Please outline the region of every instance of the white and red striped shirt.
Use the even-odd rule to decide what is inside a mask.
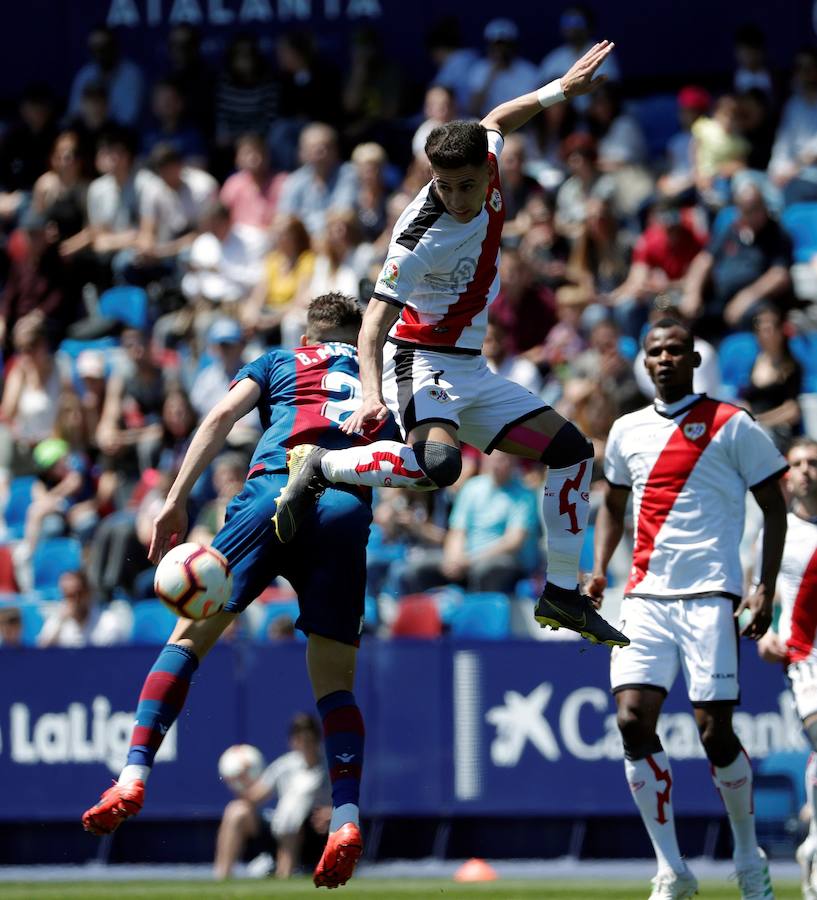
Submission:
[[[788,464],[761,427],[742,408],[701,395],[692,395],[660,412],[656,404],[619,418],[611,428],[605,454],[605,475],[610,483],[632,489],[636,528],[633,564],[624,594],[646,597],[690,597],[717,594],[741,597],[743,582],[739,551],[744,524],[746,490],[786,470]]]
[[[400,317],[391,330],[389,340],[399,345],[417,346],[444,352],[480,354],[487,322],[488,307],[499,291],[499,247],[505,212],[498,171],[498,160],[504,142],[499,132],[488,131],[489,158],[497,164],[497,171],[490,181],[482,210],[469,223],[460,223],[447,213],[432,183],[425,186],[402,214],[395,225],[386,261],[376,283],[372,296],[401,307]]]
[[[806,520],[793,513],[789,513],[784,551],[777,583],[777,594],[781,607],[781,614],[777,629],[779,636],[788,646],[790,662],[797,662],[810,656],[817,657],[817,649],[814,645],[817,632],[817,523]],[[762,548],[762,537],[758,543]]]

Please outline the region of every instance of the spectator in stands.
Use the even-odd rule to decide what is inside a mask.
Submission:
[[[353,164],[340,162],[337,132],[327,124],[313,123],[302,131],[299,142],[299,152],[301,166],[289,175],[283,185],[279,203],[279,211],[295,215],[303,222],[313,237],[322,233],[326,224],[326,214],[331,209],[354,209],[355,199],[356,176]]]
[[[750,150],[746,160],[749,169],[764,173],[768,166],[775,137],[775,120],[769,96],[759,88],[752,88],[737,96],[740,133],[750,145]]]
[[[543,342],[556,321],[554,296],[550,290],[537,282],[527,261],[517,250],[503,249],[500,262],[500,290],[490,308],[490,321],[502,326],[506,335],[508,352],[513,356],[524,353]]]
[[[204,167],[206,159],[206,148],[204,138],[199,128],[188,120],[184,97],[180,85],[171,78],[162,78],[155,83],[152,91],[151,106],[154,125],[143,134],[141,147],[142,153],[149,157],[158,144],[171,145],[188,166]]]
[[[130,265],[121,269],[123,277],[131,283],[145,283],[176,272],[181,258],[187,255],[197,233],[197,226],[205,211],[217,198],[218,184],[209,173],[184,165],[182,156],[171,144],[157,144],[151,156],[151,165],[157,176],[146,188],[140,202],[138,248]]]
[[[374,283],[386,258],[393,231],[397,221],[413,198],[413,195],[406,192],[404,186],[400,189],[390,194],[386,202],[386,217],[383,228],[379,235],[365,247],[365,251],[368,256],[368,276]]]
[[[694,351],[700,355],[701,363],[693,372],[693,392],[716,398],[721,397],[721,375],[718,355],[713,345],[698,335],[694,335]],[[650,309],[648,324],[652,325],[664,318],[675,319],[685,325],[687,325],[678,307],[673,302],[673,298],[667,295],[658,296]],[[633,364],[633,370],[641,393],[647,398],[652,399],[655,395],[655,387],[644,365],[645,353],[641,345]]]
[[[315,255],[310,237],[303,223],[295,215],[279,214],[272,230],[272,249],[264,261],[264,271],[248,301],[241,309],[242,323],[247,330],[269,344],[279,343],[281,320],[290,305],[308,289],[315,268]]]
[[[59,586],[62,597],[61,601],[53,605],[53,610],[45,622],[36,640],[39,647],[66,647],[107,646],[126,642],[128,635],[125,621],[122,616],[112,608],[100,609],[93,599],[88,578],[83,570],[65,572],[59,579]]]
[[[287,178],[286,173],[274,172],[271,167],[268,150],[262,137],[254,133],[248,133],[239,137],[235,145],[236,154],[235,158],[236,172],[226,179],[219,199],[230,212],[233,224],[236,228],[248,230],[247,239],[260,245],[265,242],[266,234],[273,222],[278,206],[282,188]]]
[[[243,364],[244,343],[240,325],[234,319],[218,318],[210,327],[207,340],[208,348],[213,357],[212,362],[202,368],[196,376],[191,387],[190,400],[197,415],[202,418],[226,395],[235,375]],[[235,424],[227,440],[231,446],[255,445],[260,434],[260,423],[258,412],[254,409]]]
[[[350,58],[347,75],[344,80],[341,101],[343,113],[342,132],[345,144],[351,146],[366,142],[376,142],[388,147],[392,146],[391,134],[395,122],[404,110],[406,87],[406,79],[402,68],[389,50],[389,38],[380,33],[373,25],[360,25],[351,34]]]
[[[470,74],[479,57],[475,49],[462,47],[462,43],[459,22],[456,16],[450,15],[437,20],[429,29],[426,39],[426,46],[436,70],[431,82],[431,86],[440,86],[449,90],[454,98],[456,109],[462,112],[467,111],[470,98]]]
[[[582,232],[584,223],[587,217],[587,202],[592,197],[610,201],[615,192],[615,183],[609,173],[602,174],[597,165],[597,143],[590,135],[576,132],[564,140],[562,147],[562,155],[566,162],[570,175],[558,190],[556,197],[556,225],[558,230],[570,239],[576,239]]]
[[[455,500],[440,562],[419,563],[414,570],[415,581],[424,589],[447,582],[465,585],[470,590],[512,592],[517,581],[533,573],[540,561],[538,542],[540,531],[535,492],[525,487],[519,478],[516,460],[509,455],[495,450],[491,455],[483,457],[481,473],[465,482]]]
[[[362,240],[369,242],[375,240],[382,232],[386,222],[386,203],[389,191],[387,183],[387,167],[388,159],[384,149],[378,144],[370,142],[357,145],[351,155],[351,160],[355,168],[357,177],[357,186],[354,207]]]
[[[36,445],[50,436],[54,425],[61,383],[56,361],[49,345],[42,315],[36,312],[27,315],[16,323],[13,330],[13,346],[15,353],[6,378],[0,403],[0,485],[7,483],[10,476],[29,474],[35,471],[33,451]]]
[[[265,134],[278,112],[279,90],[270,73],[268,63],[261,51],[256,37],[247,33],[241,33],[235,36],[228,49],[225,67],[220,77],[216,93],[215,118],[215,139],[224,154],[231,154],[236,140],[242,135],[250,133]]]
[[[106,359],[104,353],[100,350],[89,348],[83,350],[78,354],[76,362],[76,372],[80,385],[79,399],[81,406],[85,434],[88,436],[89,446],[96,449],[95,438],[104,402],[107,373]]]
[[[70,206],[81,227],[85,220],[88,183],[87,172],[81,150],[78,134],[72,131],[62,131],[55,140],[49,160],[50,168],[40,176],[34,184],[31,203],[36,211],[43,214],[58,202],[66,206]],[[67,250],[60,251],[65,255]]]
[[[161,426],[159,439],[147,446],[147,467],[163,472],[176,472],[181,464],[198,423],[198,418],[187,393],[179,387],[171,386],[163,400],[161,414]]]
[[[696,327],[704,336],[721,334],[724,323],[732,329],[749,327],[759,304],[766,302],[785,305],[790,298],[791,282],[789,268],[792,262],[791,240],[778,223],[769,217],[762,191],[753,183],[746,183],[738,190],[735,200],[738,211],[736,220],[695,257],[688,271],[681,310],[686,317],[699,320]]]
[[[692,194],[695,184],[695,172],[692,129],[697,120],[708,113],[711,103],[711,98],[708,92],[699,86],[689,85],[680,90],[677,97],[679,121],[682,129],[670,139],[667,146],[668,171],[658,179],[657,186],[660,193],[670,199],[676,199],[680,202],[693,199]]]
[[[573,4],[564,10],[560,18],[560,29],[564,43],[546,55],[539,68],[539,84],[546,84],[568,71],[570,67],[590,49],[595,42],[593,36],[594,20],[591,12],[585,5]],[[598,70],[599,76],[604,76],[610,81],[620,81],[620,70],[615,55],[611,54]],[[586,110],[590,97],[584,95],[574,101],[578,109]]]
[[[504,325],[496,321],[489,321],[485,334],[482,351],[490,370],[523,386],[532,393],[537,394],[542,386],[542,378],[537,368],[529,359],[512,353],[510,349],[511,341]]]
[[[592,195],[586,202],[585,221],[579,225],[579,233],[573,244],[567,266],[567,277],[572,281],[584,286],[587,291],[599,295],[609,294],[617,289],[625,279],[629,268],[631,249],[631,237],[619,224],[609,201]]]
[[[121,344],[126,354],[126,365],[123,371],[115,372],[108,381],[102,413],[95,440],[111,465],[116,460],[116,467],[126,475],[132,476],[149,467],[150,448],[154,446],[161,435],[160,419],[166,388],[170,380],[163,369],[154,362],[149,350],[147,337],[138,330],[127,328],[122,331]],[[137,468],[137,457],[141,463]]]
[[[784,189],[786,204],[817,200],[817,48],[805,47],[799,51],[795,59],[793,94],[785,104],[776,136],[769,165],[769,174],[776,184]]]
[[[592,326],[589,336],[589,347],[569,363],[569,374],[565,386],[564,401],[578,406],[591,394],[597,391],[606,391],[613,403],[613,418],[633,411],[645,405],[646,399],[639,388],[634,375],[632,361],[623,354],[620,348],[620,333],[614,322],[608,319],[601,319]]]
[[[104,85],[108,94],[110,114],[114,121],[122,125],[132,127],[138,124],[142,107],[144,84],[142,72],[137,65],[121,56],[117,39],[112,30],[103,25],[93,28],[88,35],[88,50],[92,60],[81,68],[73,80],[68,107],[68,116],[78,115],[84,87],[90,83],[100,83]]]
[[[91,82],[84,86],[81,94],[79,108],[74,116],[67,117],[64,125],[65,129],[73,131],[79,136],[81,155],[96,164],[90,166],[91,174],[106,174],[108,170],[100,167],[101,158],[95,159],[100,141],[104,135],[120,127],[109,115],[109,102],[107,89],[103,83]]]
[[[623,111],[621,97],[618,87],[613,83],[606,83],[591,94],[587,114],[587,119],[591,134],[596,137],[599,167],[602,171],[617,171],[626,166],[644,166],[647,161],[647,146],[643,132],[637,120],[629,114]]]
[[[734,55],[736,67],[733,79],[733,88],[736,94],[742,94],[751,90],[760,90],[771,104],[774,98],[774,89],[772,77],[768,65],[765,36],[762,29],[755,24],[747,23],[737,29],[734,36]]]
[[[570,406],[571,420],[575,422],[582,432],[594,445],[594,459],[591,480],[591,491],[593,485],[604,480],[603,462],[607,439],[613,423],[618,413],[618,406],[613,392],[605,381],[597,385],[594,389],[577,395]],[[566,395],[573,384],[569,381],[565,385]],[[564,400],[558,409],[567,407]]]
[[[245,785],[237,783],[234,788],[237,795],[224,810],[217,839],[214,874],[217,879],[227,879],[241,856],[248,841],[259,834],[263,823],[268,821],[276,844],[275,877],[284,879],[289,878],[297,866],[305,828],[317,809],[324,813],[330,801],[326,762],[322,752],[320,727],[313,717],[303,713],[294,716],[289,729],[289,752],[275,759],[254,782]],[[271,811],[265,806],[274,795],[277,801],[275,808]],[[320,817],[328,825],[325,814]]]
[[[454,120],[457,116],[457,108],[453,91],[448,87],[438,84],[428,88],[425,95],[423,110],[425,118],[415,132],[412,141],[412,153],[415,158],[428,159],[425,155],[425,143],[430,133],[434,128]],[[504,151],[502,159],[504,163]]]
[[[614,316],[624,334],[638,339],[646,322],[649,308],[658,294],[682,294],[685,276],[692,261],[705,245],[705,240],[693,227],[689,210],[682,210],[667,203],[660,203],[651,209],[647,227],[638,240],[633,251],[630,269],[625,282],[611,294]]]
[[[146,170],[136,170],[134,163],[135,139],[132,133],[121,128],[106,133],[100,141],[97,156],[97,168],[105,173],[92,182],[88,190],[88,221],[93,237],[93,248],[100,271],[99,279],[104,283],[110,269],[118,280],[124,280],[124,271],[132,262],[138,246],[140,211],[147,191],[157,177]]]
[[[570,253],[570,245],[566,237],[558,232],[555,225],[554,203],[548,195],[541,196],[533,195],[529,199],[522,213],[528,221],[518,249],[521,256],[529,265],[537,281],[553,290],[565,283],[566,264]]]
[[[587,346],[580,329],[580,319],[583,311],[595,297],[585,287],[574,285],[564,285],[555,291],[557,322],[550,331],[544,343],[528,352],[527,356],[543,371],[557,373],[564,369],[565,365]],[[547,395],[557,397],[561,395],[561,388],[552,383],[548,386],[556,393]]]
[[[571,103],[558,103],[550,106],[532,120],[528,127],[529,147],[529,171],[548,192],[555,192],[563,181],[567,173],[567,167],[563,152],[564,141],[577,130],[578,116]]]
[[[523,212],[529,200],[534,196],[542,197],[546,193],[537,180],[526,172],[527,145],[525,139],[518,131],[506,137],[500,160],[500,171],[505,212],[505,222],[503,228],[503,244],[509,241],[521,238],[530,224],[530,217]]]
[[[169,30],[167,44],[168,66],[166,77],[170,79],[178,86],[184,101],[184,108],[191,122],[207,137],[212,133],[214,112],[213,101],[215,94],[215,82],[213,74],[201,56],[201,37],[199,31],[193,26],[185,22],[175,25]]]
[[[724,95],[716,101],[712,117],[699,116],[692,127],[695,181],[699,194],[707,205],[716,208],[725,204],[729,197],[728,182],[735,173],[745,168],[751,147],[740,131],[739,110],[736,98],[731,95]]]
[[[519,32],[516,23],[507,18],[494,18],[486,25],[483,34],[486,45],[486,55],[476,62],[471,69],[469,85],[470,93],[467,111],[478,119],[501,103],[534,90],[541,86],[536,67],[531,62],[518,55]],[[559,72],[559,77],[567,70]]]
[[[753,328],[760,349],[752,367],[749,383],[741,389],[739,395],[748,405],[751,412],[782,452],[786,451],[792,439],[800,433],[801,411],[798,398],[802,390],[802,368],[791,352],[785,331],[783,317],[777,309],[771,306],[762,306],[754,315]]]
[[[227,504],[243,489],[247,471],[247,460],[245,455],[233,452],[220,454],[214,462],[212,479],[216,497],[204,506],[199,513],[186,540],[209,546],[216,534],[224,526]]]
[[[0,222],[13,220],[21,210],[37,178],[46,170],[55,134],[54,121],[54,101],[50,90],[42,85],[31,85],[23,92],[18,105],[19,120],[11,124],[0,140]]]
[[[0,647],[7,648],[21,647],[23,643],[22,615],[19,607],[13,606],[0,607]]]

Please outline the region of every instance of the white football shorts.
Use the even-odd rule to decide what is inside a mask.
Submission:
[[[817,657],[808,657],[797,662],[792,663],[787,667],[786,672],[791,684],[791,688],[798,716],[803,720],[817,713]]]
[[[650,686],[669,692],[680,668],[683,673],[690,701],[697,703],[717,701],[737,701],[739,697],[738,666],[738,639],[733,600],[727,597],[717,596],[692,599],[652,599],[628,596],[623,600],[618,628],[631,640],[630,646],[614,648],[611,655],[611,685],[613,692],[629,687]]]
[[[490,453],[514,425],[550,408],[541,399],[518,384],[491,372],[483,356],[437,352],[394,345],[387,341],[384,347],[383,389],[385,401],[405,436],[418,425],[428,422],[446,422],[457,428],[459,440]]]

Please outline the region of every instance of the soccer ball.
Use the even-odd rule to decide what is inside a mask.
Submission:
[[[218,765],[219,776],[231,790],[238,794],[243,793],[259,778],[265,767],[264,759],[260,750],[252,745],[240,744],[227,748],[221,755]]]
[[[207,618],[220,612],[231,596],[233,579],[227,559],[216,549],[189,542],[174,547],[164,556],[157,568],[154,579],[154,589],[157,597],[178,616],[198,620]]]

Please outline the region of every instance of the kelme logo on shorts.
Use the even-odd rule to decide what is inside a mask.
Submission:
[[[684,424],[683,429],[683,434],[689,439],[695,441],[702,437],[706,432],[706,424],[702,422]]]
[[[428,389],[428,397],[441,403],[451,402],[452,398],[447,393],[445,389],[440,387],[433,387]]]
[[[397,262],[392,260],[387,260],[380,275],[379,281],[392,288],[396,285],[399,277],[399,266]]]

